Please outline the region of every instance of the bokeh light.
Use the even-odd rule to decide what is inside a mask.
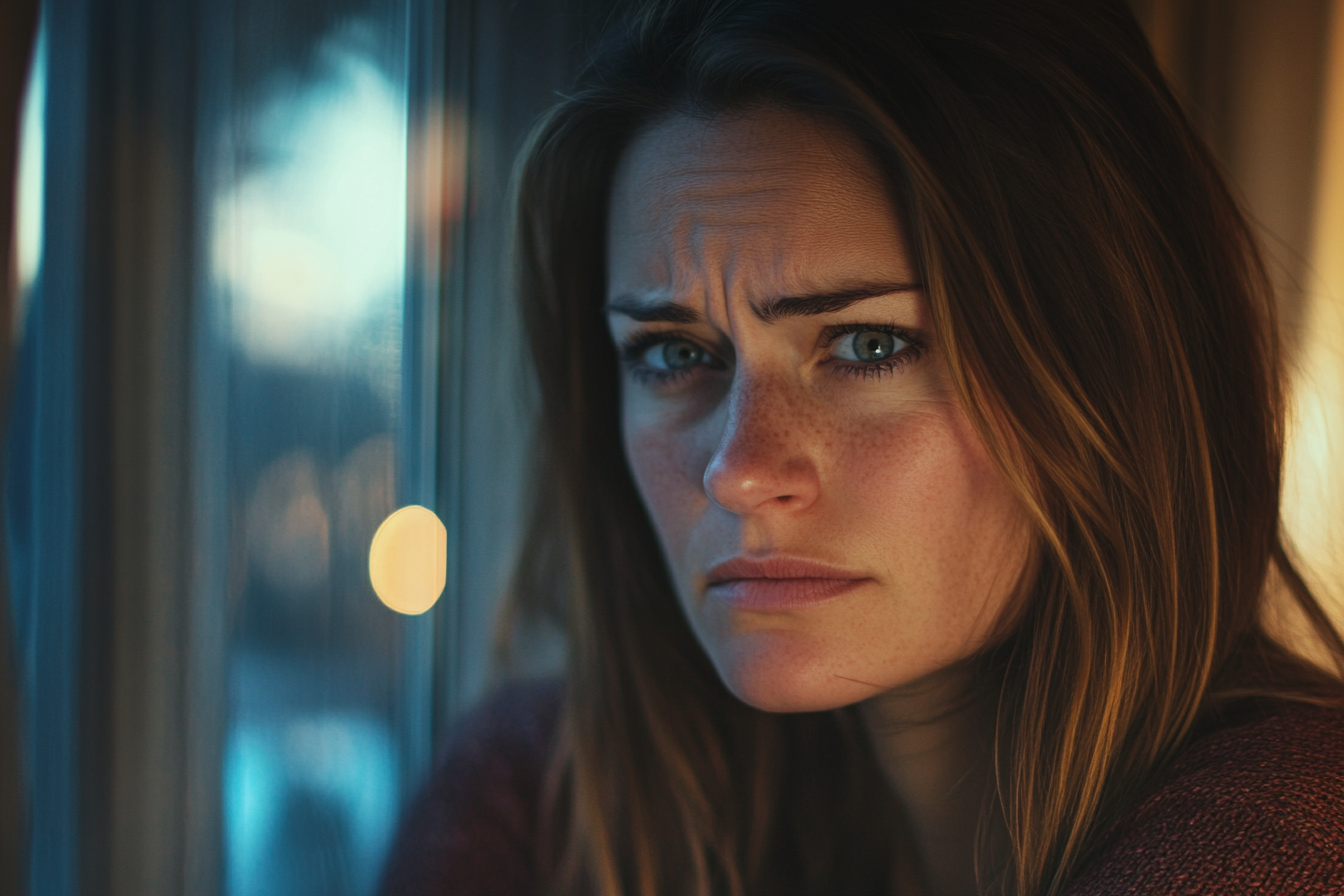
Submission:
[[[441,521],[430,509],[416,505],[410,505],[395,512],[384,521],[373,537],[369,557],[370,578],[375,592],[383,603],[397,612],[409,615],[418,615],[430,609],[442,593],[446,584],[447,531]]]

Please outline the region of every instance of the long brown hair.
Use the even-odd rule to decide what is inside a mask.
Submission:
[[[868,147],[908,228],[943,348],[968,414],[1035,525],[1039,572],[1013,633],[977,661],[984,687],[998,689],[997,785],[985,811],[1000,813],[1012,840],[1007,870],[984,887],[1019,894],[1056,894],[1092,855],[1128,799],[1233,698],[1337,699],[1344,644],[1288,560],[1278,528],[1285,401],[1273,299],[1251,233],[1216,168],[1159,74],[1140,31],[1123,3],[1085,0],[664,0],[644,4],[610,30],[574,89],[538,127],[519,174],[518,285],[542,393],[535,512],[513,588],[511,612],[550,612],[565,621],[569,651],[563,729],[556,748],[541,861],[556,894],[848,894],[891,890],[899,862],[900,817],[853,710],[775,717],[740,704],[720,683],[678,608],[660,550],[625,463],[619,429],[617,364],[604,327],[605,227],[612,172],[635,132],[666,114],[700,116],[770,104],[840,123]],[[1272,570],[1338,667],[1327,670],[1301,660],[1267,633],[1261,615]]]

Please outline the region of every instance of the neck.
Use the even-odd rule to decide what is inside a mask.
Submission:
[[[959,668],[939,671],[919,681],[871,698],[862,705],[862,715],[878,761],[903,806],[914,842],[925,896],[974,896],[979,892],[975,866],[977,832],[984,800],[993,784],[992,761],[995,707],[993,701],[972,695],[969,669]],[[1007,842],[1001,822],[989,834],[989,845]]]

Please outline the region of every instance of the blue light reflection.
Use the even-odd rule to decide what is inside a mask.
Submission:
[[[394,746],[389,728],[375,716],[356,712],[327,712],[235,725],[226,748],[224,775],[225,814],[227,819],[229,892],[235,896],[302,896],[306,894],[364,894],[374,886],[397,809],[398,777]]]

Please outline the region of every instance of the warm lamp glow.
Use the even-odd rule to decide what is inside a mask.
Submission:
[[[379,599],[392,610],[409,615],[418,615],[431,608],[443,592],[446,582],[447,530],[434,512],[422,506],[411,505],[399,509],[385,519],[373,536],[369,556],[369,568],[372,585]]]
[[[1283,512],[1286,534],[1310,581],[1339,626],[1344,624],[1344,333],[1344,177],[1344,0],[1334,0],[1326,77],[1312,251],[1302,338],[1295,360],[1292,424],[1287,445]]]

